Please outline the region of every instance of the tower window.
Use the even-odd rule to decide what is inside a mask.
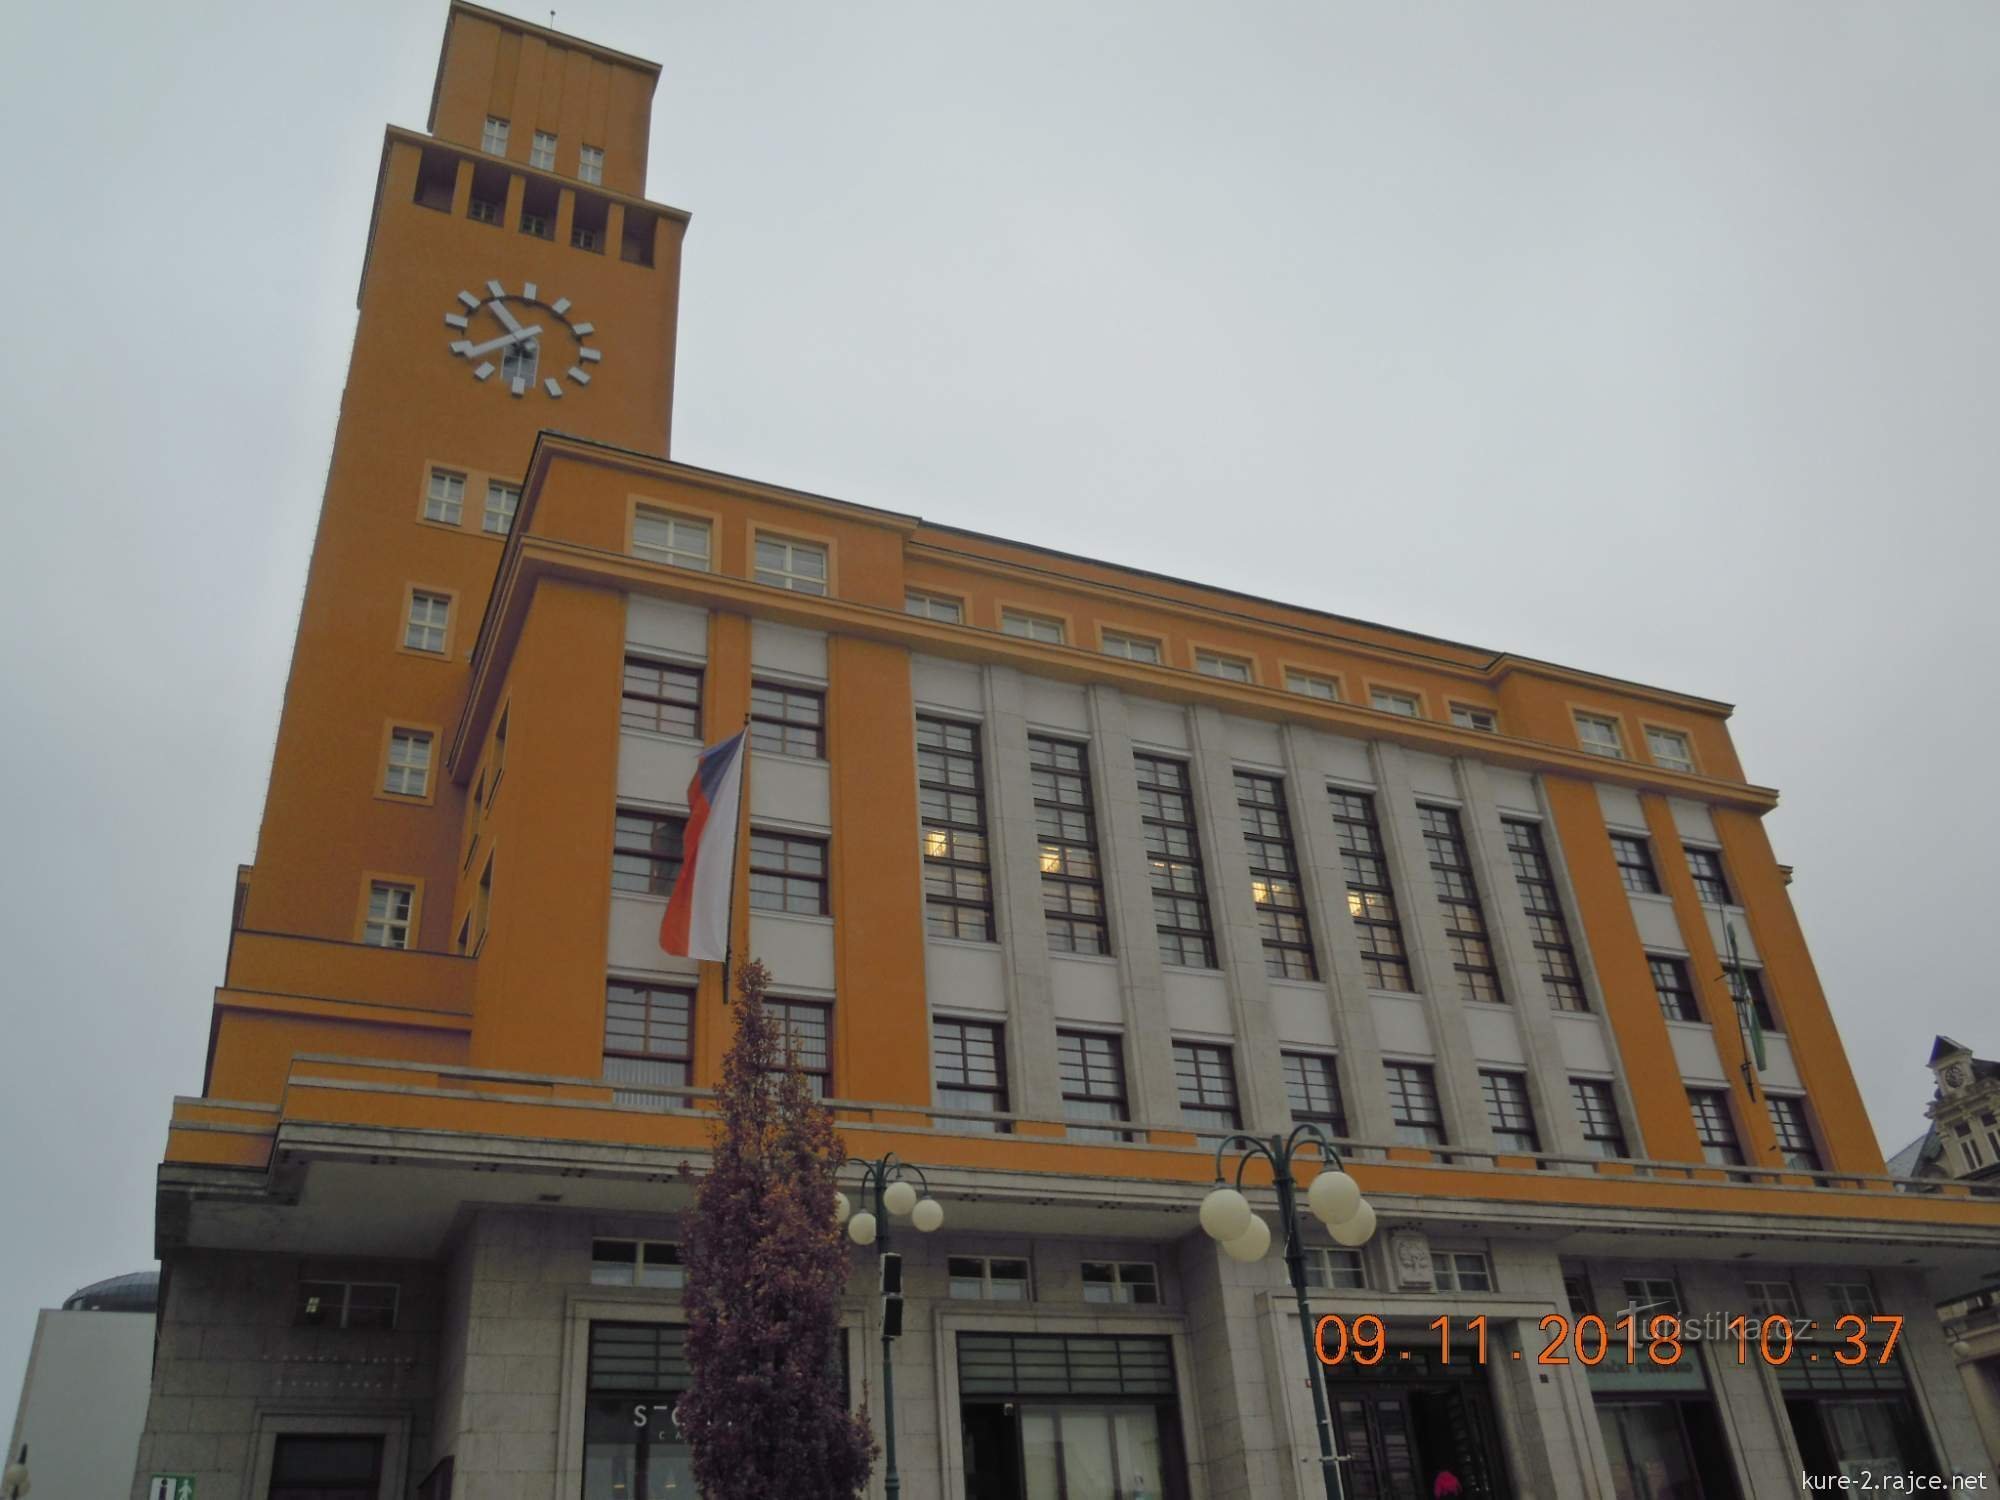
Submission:
[[[545,239],[553,239],[559,192],[554,183],[529,178],[524,185],[520,229],[522,233]]]
[[[485,120],[482,133],[481,150],[493,155],[505,156],[508,150],[510,130],[510,121],[489,115]]]
[[[1692,773],[1695,768],[1688,737],[1680,732],[1648,726],[1645,731],[1647,747],[1655,763],[1663,768]]]
[[[427,796],[432,740],[431,733],[411,729],[397,728],[392,731],[383,790],[391,795],[421,798]]]
[[[1424,1064],[1388,1062],[1384,1066],[1395,1136],[1398,1142],[1411,1145],[1441,1145],[1446,1143],[1446,1135],[1432,1068]]]
[[[1482,1070],[1479,1075],[1490,1126],[1496,1143],[1501,1149],[1528,1154],[1538,1153],[1541,1147],[1523,1074],[1508,1071]]]
[[[481,163],[474,167],[468,210],[468,216],[476,221],[497,226],[502,222],[508,189],[509,174],[504,168],[488,163]]]
[[[1109,954],[1108,931],[1096,839],[1094,806],[1085,746],[1031,734],[1027,741],[1036,821],[1046,935],[1052,953]]]
[[[1331,677],[1295,670],[1286,670],[1285,684],[1288,691],[1328,701],[1340,701],[1339,681]]]
[[[1215,1132],[1204,1137],[1208,1144],[1240,1127],[1232,1053],[1228,1046],[1188,1042],[1174,1042],[1173,1052],[1182,1122],[1201,1131]]]
[[[501,379],[508,384],[518,380],[530,386],[536,381],[538,365],[538,346],[536,341],[529,340],[512,343],[502,352],[501,365]]]
[[[651,267],[654,262],[655,216],[651,214],[629,207],[625,211],[621,248],[621,259],[629,263]]]
[[[411,591],[404,640],[404,646],[410,650],[441,654],[445,653],[450,603],[449,596],[421,591]]]
[[[571,238],[571,247],[595,253],[603,253],[608,215],[607,201],[592,194],[576,193],[574,197]]]
[[[427,520],[453,526],[460,525],[465,481],[465,476],[461,473],[440,469],[431,469],[428,480],[424,513]]]
[[[412,201],[421,206],[440,212],[449,212],[455,188],[458,158],[454,153],[434,148],[423,148]]]
[[[603,179],[604,152],[602,148],[585,145],[580,150],[578,176],[581,181],[593,184],[601,184]]]
[[[519,487],[489,480],[483,516],[483,528],[486,533],[504,536],[510,532],[522,492]]]
[[[934,1090],[938,1109],[1003,1114],[1009,1109],[1001,1025],[939,1016],[933,1023]],[[937,1117],[933,1122],[936,1128],[957,1133],[1007,1133],[1010,1121]]]
[[[415,895],[414,888],[406,884],[376,881],[371,884],[367,917],[363,929],[363,942],[373,946],[400,949],[410,948]]]
[[[538,169],[548,171],[554,171],[557,142],[557,136],[552,133],[535,131],[531,142],[530,165]]]

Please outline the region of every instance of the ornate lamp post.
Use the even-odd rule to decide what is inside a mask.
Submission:
[[[836,1193],[836,1219],[845,1222],[850,1240],[860,1246],[876,1245],[879,1265],[884,1266],[882,1355],[884,1398],[885,1495],[891,1500],[900,1496],[895,1427],[892,1353],[895,1338],[900,1334],[901,1306],[900,1257],[890,1257],[888,1228],[890,1217],[908,1215],[915,1229],[926,1234],[940,1228],[944,1217],[942,1205],[933,1198],[922,1170],[890,1153],[873,1162],[851,1157],[844,1165],[858,1165],[864,1170],[858,1193],[865,1201],[872,1190],[874,1209],[854,1212],[845,1193]],[[912,1176],[922,1185],[922,1196],[907,1178]]]
[[[1248,1263],[1263,1258],[1271,1244],[1271,1232],[1240,1191],[1245,1167],[1254,1156],[1265,1159],[1271,1165],[1286,1242],[1284,1254],[1296,1300],[1315,1415],[1326,1500],[1343,1500],[1336,1443],[1322,1382],[1307,1296],[1303,1240],[1292,1168],[1298,1150],[1309,1144],[1317,1149],[1323,1165],[1306,1190],[1307,1208],[1325,1224],[1337,1245],[1359,1247],[1374,1235],[1377,1217],[1318,1125],[1301,1122],[1286,1137],[1263,1138],[1241,1133],[1226,1136],[1215,1148],[1215,1187],[1200,1206],[1201,1228],[1234,1259]],[[1224,1182],[1223,1154],[1241,1144],[1232,1186]]]

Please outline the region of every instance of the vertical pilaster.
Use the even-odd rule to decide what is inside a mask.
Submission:
[[[1727,1339],[1702,1343],[1702,1356],[1742,1493],[1753,1496],[1799,1494],[1801,1462],[1773,1372],[1758,1358],[1740,1365]],[[1683,1263],[1675,1268],[1689,1317],[1700,1317],[1714,1310],[1732,1314],[1745,1305],[1740,1281],[1732,1268],[1711,1263]]]
[[[1040,891],[1037,830],[1028,753],[1023,689],[1019,673],[1009,666],[988,666],[983,673],[985,707],[983,756],[987,779],[987,811],[996,926],[1010,1011],[1007,1039],[1009,1077],[1015,1111],[1051,1119],[1061,1114],[1060,1088],[1054,1061],[1057,1049],[1050,964]]]

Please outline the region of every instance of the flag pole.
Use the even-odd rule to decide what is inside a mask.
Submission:
[[[1737,996],[1735,981],[1743,972],[1734,924],[1725,917],[1723,923],[1729,959],[1724,979],[1736,1009],[1745,1054],[1741,1069],[1750,1099],[1754,1102],[1759,1098],[1755,1077],[1764,1067],[1761,1023],[1756,1017],[1754,1000],[1748,993],[1748,982],[1744,982],[1745,995]]]
[[[730,1005],[730,992],[733,958],[738,870],[749,859],[749,850],[743,836],[749,813],[750,747],[747,737],[751,720],[751,714],[746,709],[742,732],[745,738],[740,750],[741,762],[737,825],[734,831],[730,885],[726,923],[725,956],[723,961],[722,998],[725,1009]]]

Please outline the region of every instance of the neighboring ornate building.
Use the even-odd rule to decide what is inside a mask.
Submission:
[[[1311,1310],[1383,1328],[1327,1381],[1351,1496],[1431,1495],[1447,1470],[1483,1500],[1797,1496],[1800,1474],[1984,1472],[1982,1443],[1932,1307],[1995,1265],[2000,1201],[1991,1189],[1894,1192],[1764,824],[1778,794],[1746,777],[1721,702],[682,464],[668,444],[686,212],[645,198],[657,64],[462,2],[451,4],[427,128],[386,130],[358,292],[359,313],[253,866],[244,868],[200,1086],[172,1103],[155,1210],[165,1292],[141,1472],[186,1475],[201,1500],[659,1500],[692,1494],[670,1410],[686,1384],[679,1242],[731,1022],[717,968],[665,956],[657,941],[701,744],[752,732],[736,930],[772,972],[772,1002],[855,1154],[916,1163],[946,1211],[937,1234],[897,1233],[908,1299],[893,1371],[903,1495],[928,1500],[1311,1500],[1321,1485],[1298,1315],[1277,1254],[1239,1263],[1196,1227],[1218,1135],[1315,1124],[1345,1143],[1381,1228],[1360,1247],[1310,1237]],[[1345,547],[1339,494],[1279,529],[1245,478],[1198,523],[1323,557],[1323,605],[1355,570],[1393,566]],[[849,1389],[882,1416],[875,1267],[859,1256],[846,1308]],[[1632,1308],[1702,1320],[1683,1342],[1607,1333]],[[1724,1331],[1735,1317],[1811,1323],[1767,1352]],[[1041,482],[1090,504],[1083,479],[1052,464]],[[1840,1319],[1862,1326],[1866,1359],[1844,1361]],[[798,222],[800,257],[843,226]],[[1131,527],[1158,526],[1135,479]]]

